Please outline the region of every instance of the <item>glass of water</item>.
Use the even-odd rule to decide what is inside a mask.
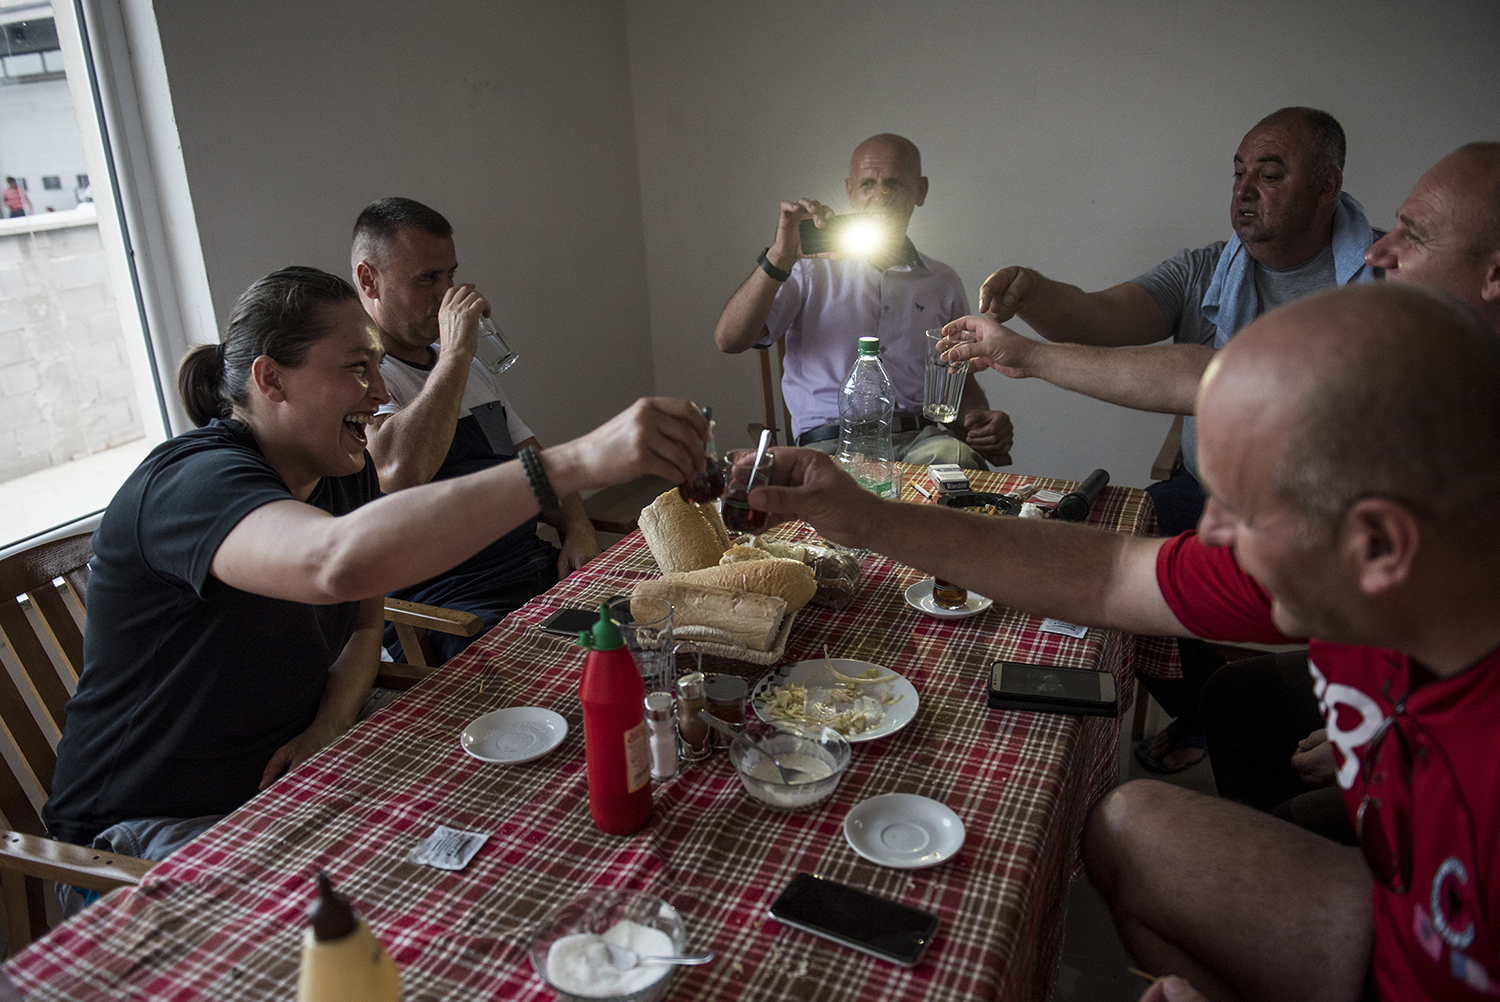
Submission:
[[[630,597],[617,597],[607,603],[609,617],[619,627],[623,639],[638,667],[647,693],[658,691],[674,692],[676,678],[675,648],[672,631],[672,605],[664,599],[646,596]]]
[[[492,374],[498,375],[513,365],[518,359],[518,353],[509,347],[498,327],[490,317],[482,317],[479,322],[479,333],[475,356]]]
[[[961,396],[967,373],[967,362],[943,363],[938,345],[944,335],[942,329],[926,330],[926,357],[924,389],[923,416],[942,425],[949,425],[956,420]]]

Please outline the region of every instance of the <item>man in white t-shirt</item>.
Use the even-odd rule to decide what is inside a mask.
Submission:
[[[386,356],[380,367],[392,400],[379,411],[368,442],[384,493],[472,472],[510,460],[527,446],[541,446],[507,399],[496,377],[475,358],[479,319],[490,311],[488,302],[470,284],[454,285],[457,260],[451,225],[440,213],[408,198],[385,198],[366,206],[355,224],[351,254],[354,283],[367,312],[378,326]],[[396,594],[400,598],[474,612],[488,627],[600,553],[593,528],[578,494],[561,496],[559,508],[540,517],[556,528],[563,544],[560,551],[536,536],[536,520],[530,520],[451,571]],[[435,654],[443,661],[466,646],[468,639],[431,634]],[[387,647],[394,643],[393,631],[388,630]]]

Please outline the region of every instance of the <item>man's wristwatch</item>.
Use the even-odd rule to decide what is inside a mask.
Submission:
[[[790,272],[782,269],[771,263],[767,257],[768,247],[761,252],[757,262],[759,266],[769,277],[778,282],[785,282],[790,276]]]
[[[519,456],[534,496],[542,512],[546,513],[558,510],[560,503],[548,478],[538,451],[535,447],[529,446],[520,451]]]

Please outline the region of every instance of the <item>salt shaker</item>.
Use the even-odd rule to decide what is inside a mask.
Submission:
[[[661,781],[676,776],[678,769],[676,739],[673,717],[673,696],[666,692],[652,692],[646,696],[644,701],[648,728],[651,757],[651,777]]]

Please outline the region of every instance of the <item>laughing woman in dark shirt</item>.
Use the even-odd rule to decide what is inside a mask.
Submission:
[[[387,395],[379,371],[380,341],[350,285],[328,273],[293,266],[256,282],[236,304],[221,345],[197,347],[183,362],[178,385],[196,428],[157,447],[118,491],[94,537],[83,669],[58,750],[58,763],[44,817],[53,836],[160,859],[350,728],[368,695],[378,666],[384,594],[452,567],[540,510],[522,462],[381,497],[364,432]],[[556,494],[619,483],[648,472],[680,481],[702,468],[706,423],[687,401],[649,398],[580,439],[540,452],[541,467]]]

